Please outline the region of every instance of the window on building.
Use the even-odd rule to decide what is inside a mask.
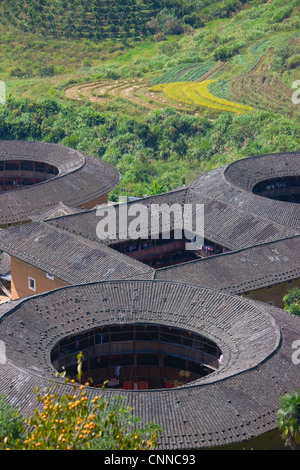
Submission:
[[[36,283],[35,279],[34,279],[30,277],[28,279],[28,286],[30,290],[36,291]]]
[[[52,275],[48,273],[46,273],[46,277],[51,280],[54,280],[54,275]]]

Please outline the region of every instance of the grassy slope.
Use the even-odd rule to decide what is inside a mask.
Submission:
[[[299,67],[291,68],[285,63],[282,68],[273,69],[275,51],[290,42],[290,55],[299,53],[299,35],[299,2],[291,2],[292,9],[285,11],[286,3],[282,0],[273,0],[273,2],[257,6],[249,4],[239,13],[232,17],[213,20],[191,34],[167,37],[167,41],[159,42],[148,40],[137,43],[129,40],[129,47],[118,41],[94,42],[88,39],[57,38],[45,37],[31,33],[24,34],[6,23],[0,23],[1,48],[0,53],[0,79],[5,81],[8,93],[17,98],[28,98],[35,100],[42,98],[56,98],[59,102],[83,107],[92,96],[88,94],[81,103],[66,99],[64,89],[73,84],[124,81],[139,80],[143,81],[138,100],[118,91],[114,94],[107,92],[104,98],[92,103],[101,112],[113,113],[121,117],[128,116],[143,122],[148,117],[149,107],[140,105],[150,101],[147,92],[154,80],[159,83],[160,77],[174,74],[170,81],[179,81],[174,70],[186,63],[186,71],[198,65],[209,62],[212,66],[210,79],[218,79],[210,87],[210,92],[222,98],[253,106],[254,112],[248,117],[236,117],[233,124],[225,124],[227,117],[206,107],[191,107],[188,111],[212,120],[216,123],[212,133],[202,138],[196,136],[187,159],[180,151],[153,163],[148,181],[157,180],[165,185],[165,190],[174,187],[174,181],[180,184],[182,175],[187,182],[198,174],[208,169],[257,152],[283,150],[279,139],[281,131],[286,137],[286,149],[294,149],[298,138],[291,134],[290,127],[297,129],[299,121],[299,106],[291,104],[292,82],[299,77]],[[103,157],[117,165],[123,173],[123,184],[128,186],[133,193],[143,194],[146,183],[131,182],[136,156],[132,148],[132,156],[127,154],[114,160],[110,146]],[[78,143],[78,139],[66,138],[61,142],[97,154],[98,139],[85,138]],[[226,60],[217,59],[214,51],[224,48],[238,47],[238,51]],[[260,110],[274,113],[268,120],[268,125],[259,129]],[[222,140],[222,131],[218,130],[224,125],[228,136],[226,142],[213,146],[216,139]],[[165,104],[149,109],[162,109],[166,106],[175,106],[174,102],[167,100]],[[160,143],[159,155],[169,155],[162,148],[164,143]],[[49,67],[53,67],[50,76],[43,76]],[[197,137],[199,141],[199,157],[196,149]],[[0,2],[0,13],[4,5]],[[274,129],[270,126],[274,118]]]
[[[128,49],[120,42],[114,41],[94,42],[88,39],[65,39],[41,37],[36,35],[15,30],[11,25],[0,23],[1,46],[0,57],[0,76],[16,96],[26,96],[34,98],[47,95],[53,97],[63,98],[63,85],[71,80],[80,82],[110,78],[111,69],[115,72],[117,77],[125,79],[139,77],[148,79],[155,78],[159,82],[160,71],[171,74],[175,67],[186,62],[188,67],[205,62],[218,63],[214,55],[215,50],[221,47],[241,46],[239,52],[227,60],[223,68],[208,78],[220,81],[210,88],[218,96],[225,98],[233,97],[233,86],[230,90],[230,85],[235,84],[234,78],[246,74],[271,74],[270,66],[271,58],[275,48],[297,32],[299,8],[295,3],[294,9],[287,18],[278,22],[273,21],[275,13],[284,9],[284,2],[274,0],[273,3],[254,8],[249,6],[231,19],[226,18],[212,21],[203,28],[196,30],[194,35],[170,37],[167,42],[157,43],[148,40]],[[299,67],[294,70],[286,70],[280,79],[290,86],[299,73]],[[251,98],[247,103],[247,96],[238,95],[245,104],[253,105]],[[175,75],[171,81],[181,81]],[[6,2],[1,2],[0,7],[0,11]],[[49,74],[49,67],[53,67]]]

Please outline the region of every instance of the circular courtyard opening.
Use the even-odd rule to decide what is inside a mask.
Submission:
[[[0,192],[8,191],[27,186],[31,186],[48,180],[58,175],[59,171],[58,168],[53,165],[41,161],[23,160],[4,160],[0,162]]]
[[[253,193],[264,197],[280,201],[287,202],[296,203],[300,203],[300,176],[287,176],[285,177],[275,178],[267,180],[262,181],[256,184],[253,188]]]
[[[56,370],[60,372],[64,370],[69,378],[76,380],[77,372],[77,356],[80,351],[83,355],[82,374],[81,383],[89,381],[93,387],[102,387],[105,382],[105,387],[132,390],[171,388],[186,384],[212,373],[218,369],[222,352],[214,341],[193,332],[168,326],[148,324],[127,324],[108,326],[95,329],[65,338],[54,347],[51,353],[51,361]]]

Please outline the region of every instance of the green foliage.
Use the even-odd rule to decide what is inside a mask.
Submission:
[[[153,85],[161,83],[181,82],[188,81],[195,81],[209,71],[213,66],[213,62],[209,61],[198,63],[182,63],[171,68],[161,75],[160,77],[153,79],[152,83]]]
[[[155,181],[154,181],[151,186],[146,188],[147,190],[147,194],[148,196],[152,196],[160,194],[164,192],[164,186],[159,186],[157,182]]]
[[[245,43],[241,41],[234,43],[230,45],[222,45],[216,48],[213,54],[213,58],[216,60],[221,60],[223,61],[228,59],[237,54],[242,47],[245,46]]]
[[[284,309],[290,312],[299,316],[300,316],[300,288],[296,287],[288,291],[288,294],[285,295],[283,299],[284,305]]]
[[[287,63],[288,70],[289,69],[295,69],[299,67],[300,67],[300,54],[295,54],[288,58]]]
[[[143,425],[141,419],[134,416],[130,407],[124,407],[122,397],[106,399],[102,393],[95,395],[92,399],[88,397],[88,390],[89,382],[81,386],[83,355],[81,351],[77,356],[77,383],[73,380],[65,379],[65,385],[70,387],[70,391],[64,394],[60,393],[60,384],[49,384],[49,390],[42,394],[39,389],[35,389],[38,405],[30,419],[23,418],[14,408],[7,404],[4,397],[0,397],[0,450],[151,450],[156,448],[158,436],[162,431],[161,427],[152,422]],[[65,373],[59,374],[62,378]]]
[[[92,399],[88,399],[87,385],[79,385],[71,381],[70,393],[59,394],[59,389],[50,391],[43,394],[36,390],[37,400],[39,405],[29,419],[21,419],[15,411],[0,401],[1,408],[0,421],[0,449],[13,450],[90,450],[94,449],[101,450],[151,450],[156,448],[158,435],[162,431],[159,425],[152,423],[143,425],[140,419],[134,416],[130,407],[124,407],[122,398],[107,400],[101,392]]]
[[[278,151],[297,151],[299,139],[299,130],[288,117],[266,112],[253,112],[249,115],[239,116],[221,115],[213,120],[208,117],[187,115],[175,111],[170,108],[160,111],[153,111],[138,117],[131,117],[97,109],[90,105],[62,104],[55,100],[16,100],[9,98],[5,106],[0,106],[0,139],[13,139],[38,140],[62,144],[104,159],[117,167],[122,175],[121,188],[126,188],[128,196],[141,196],[147,193],[149,188],[155,181],[167,191],[182,185],[184,181],[188,182],[199,173],[229,161],[260,153],[270,153]],[[117,200],[122,191],[119,186],[109,195],[113,200]],[[284,132],[285,139],[281,138]]]
[[[206,22],[218,17],[228,17],[242,7],[245,1],[233,0],[224,0],[220,2],[215,0],[200,1],[182,0],[117,0],[113,2],[109,0],[90,0],[86,3],[79,0],[10,0],[3,2],[3,17],[2,22],[7,23],[26,33],[32,32],[49,36],[81,39],[86,38],[97,41],[104,39],[115,38],[123,40],[130,38],[139,38],[160,32],[177,35],[183,33],[188,25],[194,28],[202,27]]]
[[[284,437],[288,446],[295,449],[300,449],[300,393],[291,393],[280,397],[280,407],[277,413],[278,421],[278,427],[280,431],[282,431]]]
[[[21,437],[24,429],[24,425],[25,421],[21,414],[15,408],[8,404],[5,396],[0,396],[0,451],[7,447],[8,442],[13,445],[15,445],[16,441]]]
[[[299,40],[299,36],[295,35],[279,43],[274,49],[274,53],[272,59],[272,69],[278,71],[283,71],[289,68],[295,68],[299,65],[300,45]]]
[[[121,399],[107,401],[102,394],[98,395],[91,400],[88,399],[86,386],[77,387],[74,383],[73,391],[60,397],[56,394],[37,395],[39,402],[44,406],[41,412],[37,410],[27,423],[30,428],[22,440],[18,443],[17,448],[28,450],[89,450],[93,449],[102,450],[137,450],[154,449],[157,444],[157,436],[160,428],[152,423],[143,427],[139,426],[141,421],[132,415],[132,411],[129,407],[123,408]]]
[[[275,48],[272,63],[273,68],[276,70],[283,70],[285,69],[287,65],[287,61],[291,55],[292,51],[289,45],[285,43],[281,43]]]

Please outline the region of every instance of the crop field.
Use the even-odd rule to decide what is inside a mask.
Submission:
[[[251,111],[252,107],[216,96],[210,90],[210,86],[219,84],[222,91],[225,82],[214,80],[205,80],[201,82],[172,82],[165,84],[160,84],[149,87],[148,82],[142,79],[134,79],[130,80],[110,80],[74,85],[65,90],[65,96],[70,99],[81,100],[88,100],[93,103],[103,104],[114,98],[122,98],[142,107],[148,109],[162,109],[166,107],[172,107],[178,110],[191,113],[199,111],[199,107],[206,110],[230,112],[237,114],[243,114]],[[227,89],[230,85],[226,82]]]
[[[140,79],[133,79],[131,80],[111,80],[75,85],[70,87],[65,90],[65,96],[70,99],[81,100],[88,100],[93,103],[103,104],[114,98],[119,98],[127,100],[134,104],[142,107],[146,109],[162,109],[167,106],[171,106],[180,110],[186,110],[182,108],[182,103],[175,104],[166,97],[162,96],[160,85],[150,88],[146,80]]]
[[[208,88],[210,84],[214,83],[214,80],[206,80],[199,83],[191,82],[193,83],[180,82],[167,84],[164,86],[161,85],[156,87],[154,86],[151,90],[158,91],[163,91],[163,93],[173,100],[190,105],[194,105],[208,108],[213,110],[231,112],[238,114],[250,112],[252,108],[246,105],[237,103],[214,96],[209,90]]]
[[[162,109],[166,107],[171,107],[188,113],[205,112],[214,116],[220,112],[230,112],[238,115],[248,113],[254,108],[258,110],[267,110],[293,117],[299,118],[299,110],[292,102],[291,97],[292,93],[291,84],[283,80],[282,74],[272,69],[273,55],[277,47],[286,46],[287,41],[291,41],[293,48],[298,40],[298,33],[285,32],[273,34],[269,37],[254,42],[241,53],[234,56],[231,60],[219,61],[207,60],[200,62],[183,61],[170,67],[160,75],[154,78],[121,79],[113,81],[102,81],[74,86],[66,91],[66,96],[80,99],[86,99],[96,103],[105,103],[114,98],[121,98],[146,109]]]
[[[7,0],[3,6],[3,20],[17,29],[25,32],[41,32],[45,35],[55,37],[92,38],[99,40],[105,38],[132,37],[138,37],[143,35],[145,30],[145,23],[157,13],[159,7],[151,0],[140,1],[134,0],[125,0],[121,2],[109,0],[92,0],[85,2],[78,0],[66,0],[62,2],[58,0]]]
[[[166,83],[179,82],[177,81],[186,82],[195,81],[211,70],[215,63],[207,61],[209,62],[204,62],[199,64],[195,64],[187,63],[180,64],[170,69],[160,76],[161,77],[156,78],[152,81],[153,85]]]
[[[271,111],[281,113],[299,119],[300,116],[299,107],[295,106],[292,101],[292,88],[284,83],[283,82],[279,75],[276,74],[267,76],[262,73],[256,75],[252,74],[238,76],[231,80],[229,86],[232,94],[238,99],[243,102],[246,102],[259,109],[267,109]]]
[[[1,119],[0,131],[2,139],[44,140],[65,145],[104,159],[117,167],[122,175],[122,187],[112,193],[115,202],[124,189],[130,195],[142,197],[155,182],[166,191],[187,183],[205,171],[254,154],[299,150],[299,106],[292,102],[293,82],[299,79],[300,63],[299,0],[276,0],[268,1],[208,0],[197,2],[185,0],[31,0],[0,0],[0,78],[6,85],[7,105],[0,109]],[[175,27],[172,33],[167,25],[171,23]],[[161,8],[168,4],[168,11]]]

